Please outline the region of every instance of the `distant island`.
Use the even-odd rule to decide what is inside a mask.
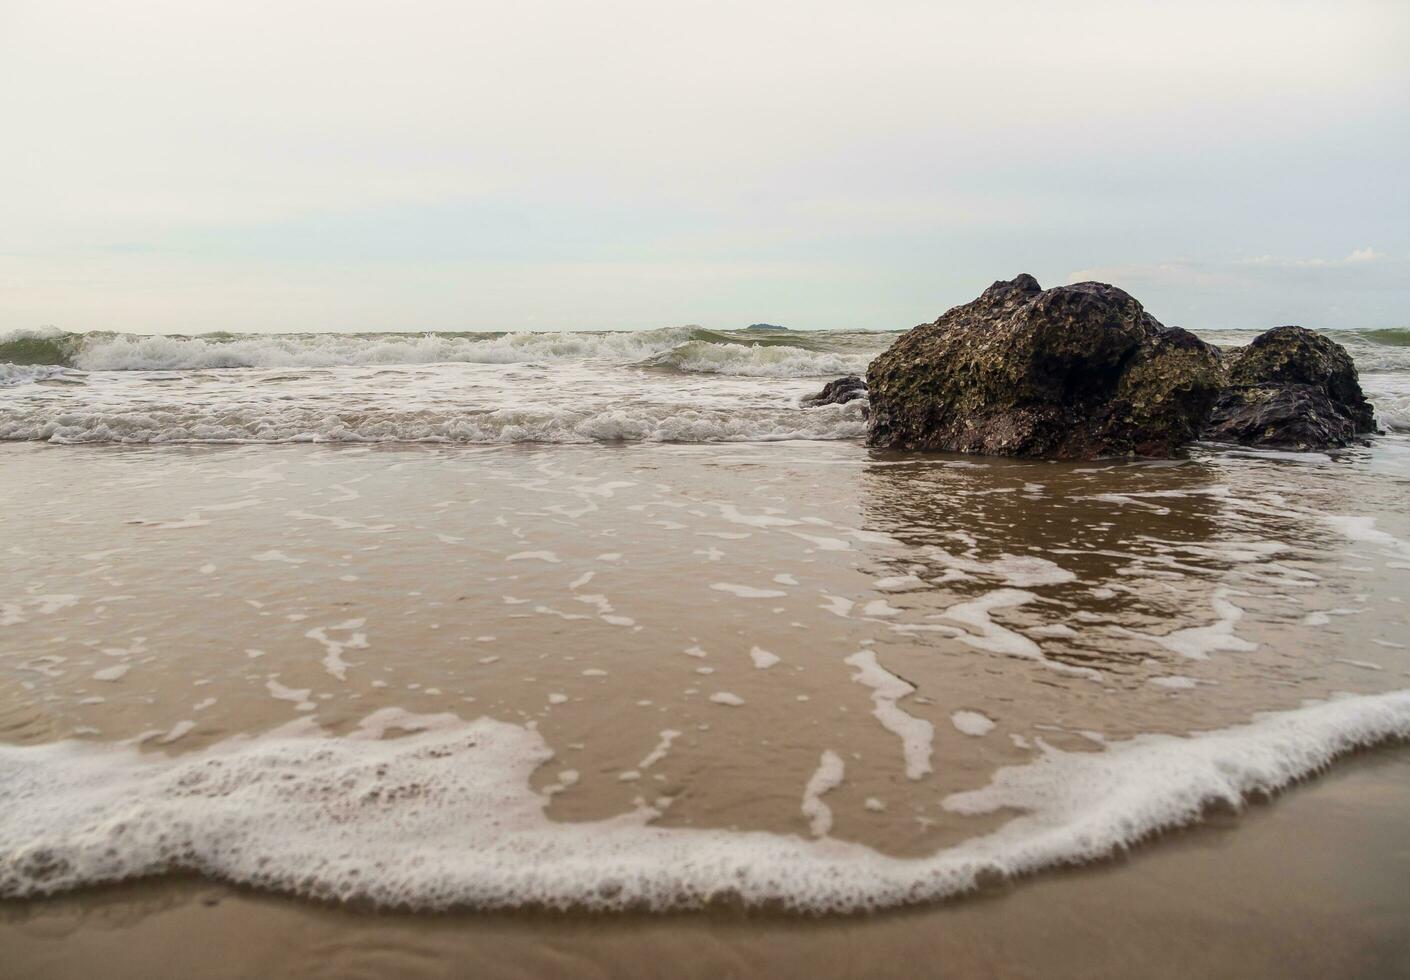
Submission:
[[[750,324],[746,329],[748,331],[757,331],[761,332],[768,331],[780,331],[787,332],[789,328],[777,325],[762,323]]]

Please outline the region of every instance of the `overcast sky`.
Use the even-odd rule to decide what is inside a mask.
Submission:
[[[1163,322],[1191,326],[1410,326],[1410,2],[1138,2],[657,0],[392,2],[274,0],[0,0],[0,330],[38,326],[135,331],[640,328],[692,322],[727,328],[762,320],[802,328],[901,328],[931,318],[997,279],[1031,271],[1045,285],[1096,277],[1129,289]]]

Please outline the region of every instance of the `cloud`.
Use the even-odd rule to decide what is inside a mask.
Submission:
[[[76,328],[141,330],[175,322],[247,330],[368,322],[418,327],[491,329],[529,319],[571,326],[706,319],[748,323],[770,314],[815,326],[906,327],[1022,268],[1053,277],[1077,264],[1178,290],[1285,290],[1276,273],[1323,275],[1347,310],[1375,312],[1344,284],[1385,274],[1410,247],[1404,172],[1410,172],[1410,5],[1358,0],[1333,4],[1208,0],[1159,5],[1112,0],[992,0],[981,5],[900,0],[678,0],[421,1],[396,10],[381,0],[254,0],[216,5],[172,0],[19,0],[0,14],[0,109],[7,145],[0,162],[6,209],[0,228],[0,330],[52,321]],[[1345,259],[1299,260],[1275,256],[1324,254],[1329,243],[1358,245]]]

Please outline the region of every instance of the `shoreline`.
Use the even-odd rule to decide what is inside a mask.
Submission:
[[[1358,751],[1318,776],[1238,812],[1219,810],[1199,825],[1159,835],[1121,856],[996,884],[957,899],[880,913],[816,917],[731,908],[682,913],[468,912],[420,913],[351,909],[246,890],[188,877],[154,879],[35,901],[0,903],[0,943],[9,953],[2,976],[137,978],[168,975],[237,976],[347,976],[386,970],[400,976],[657,976],[666,963],[672,975],[685,977],[787,972],[793,975],[964,976],[1054,977],[1102,975],[1185,976],[1380,976],[1410,958],[1410,909],[1397,899],[1410,868],[1410,830],[1396,817],[1410,809],[1410,746],[1402,743]]]

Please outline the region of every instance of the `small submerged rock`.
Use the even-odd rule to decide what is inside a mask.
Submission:
[[[1221,395],[1204,438],[1218,442],[1234,442],[1242,445],[1308,449],[1348,446],[1357,440],[1355,428],[1319,386],[1286,383],[1248,385],[1227,389]]]
[[[1257,446],[1312,449],[1345,446],[1360,441],[1359,436],[1376,431],[1372,407],[1365,398],[1353,360],[1339,344],[1300,326],[1281,326],[1262,333],[1246,347],[1229,353],[1228,386],[1221,394],[1203,436],[1208,439]]]
[[[868,396],[868,386],[860,376],[851,375],[827,383],[818,394],[802,398],[802,405],[809,407],[831,404],[842,404]]]
[[[1086,282],[1044,290],[1030,274],[994,283],[980,297],[906,333],[870,365],[867,376],[871,405],[868,444],[881,447],[1072,459],[1131,454],[1166,457],[1198,436],[1223,383],[1219,351],[1186,331],[1161,325],[1131,295],[1109,284]]]

